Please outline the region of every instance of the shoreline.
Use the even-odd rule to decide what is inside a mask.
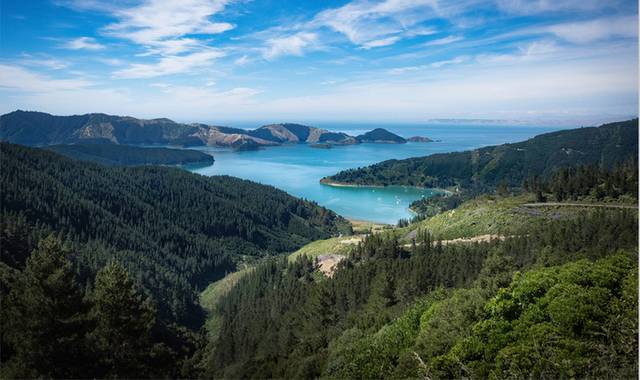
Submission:
[[[393,187],[410,188],[418,189],[423,190],[432,190],[444,193],[448,195],[452,195],[456,192],[441,188],[435,188],[419,186],[401,185],[368,185],[354,184],[332,181],[325,178],[318,180],[321,184],[334,187],[340,187],[363,188],[389,188]]]
[[[338,182],[328,180],[325,178],[323,178],[319,180],[320,184],[321,184],[334,187],[341,187],[362,188],[383,188],[388,186],[376,185],[365,185],[353,184]]]

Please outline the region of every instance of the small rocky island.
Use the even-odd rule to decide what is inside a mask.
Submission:
[[[433,142],[435,141],[427,137],[419,136],[414,136],[409,138],[406,140],[410,142],[425,143]]]

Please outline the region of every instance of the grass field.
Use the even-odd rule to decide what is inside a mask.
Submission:
[[[488,234],[495,235],[511,235],[529,226],[533,226],[550,220],[575,217],[591,206],[586,201],[584,207],[564,207],[570,205],[556,204],[542,204],[536,207],[534,196],[530,194],[503,197],[491,195],[486,195],[467,201],[454,210],[446,211],[423,221],[408,227],[409,233],[405,235],[410,237],[418,229],[425,229],[430,231],[436,238],[445,240],[471,237]],[[594,203],[593,208],[603,208]],[[607,207],[614,207],[608,204]]]
[[[297,251],[289,255],[289,261],[295,261],[298,257],[305,256],[313,258],[323,254],[332,254],[347,255],[354,245],[358,243],[362,237],[358,235],[341,237],[315,241],[304,246]]]

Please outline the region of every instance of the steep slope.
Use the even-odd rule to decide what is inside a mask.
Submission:
[[[405,139],[382,128],[377,128],[373,130],[365,133],[356,137],[357,141],[363,143],[398,143],[402,144],[408,142]]]
[[[316,205],[293,197],[275,188],[227,176],[207,177],[192,174],[182,170],[162,167],[115,168],[73,160],[47,151],[3,143],[0,147],[1,184],[0,205],[2,231],[15,230],[30,236],[40,236],[50,231],[59,233],[84,247],[80,256],[75,258],[81,276],[88,277],[112,258],[117,257],[154,297],[164,317],[190,324],[198,323],[197,289],[235,269],[237,263],[268,255],[293,251],[311,240],[349,232],[348,222],[332,212]],[[25,256],[14,252],[13,257]]]
[[[638,119],[608,124],[602,126],[567,130],[544,134],[522,142],[482,148],[476,150],[433,155],[402,160],[389,160],[367,167],[347,170],[323,179],[324,183],[335,183],[365,185],[402,185],[432,187],[447,187],[456,185],[464,187],[477,187],[494,186],[503,181],[512,186],[520,186],[523,180],[532,176],[550,176],[557,168],[589,164],[595,164],[608,168],[627,160],[637,160],[638,152]]]
[[[231,287],[214,287],[215,319],[210,325],[208,346],[202,364],[209,378],[338,378],[342,379],[381,378],[460,378],[469,373],[474,378],[520,378],[543,372],[547,378],[558,378],[569,372],[585,377],[626,378],[637,370],[637,212],[612,210],[581,213],[572,219],[553,219],[534,227],[524,226],[507,239],[473,244],[438,244],[423,230],[409,246],[399,241],[394,230],[371,235],[358,244],[341,263],[331,277],[317,276],[317,260],[301,255],[293,260],[270,260],[230,279]],[[308,249],[314,257],[316,242]]]
[[[75,144],[71,145],[59,145],[47,146],[46,149],[77,160],[90,161],[105,165],[121,165],[125,166],[146,165],[158,165],[213,164],[214,160],[212,156],[202,152],[194,150],[161,148],[145,148],[132,146],[111,144]]]

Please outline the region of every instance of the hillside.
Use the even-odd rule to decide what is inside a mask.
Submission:
[[[331,277],[319,276],[315,256],[342,247],[338,239],[310,243],[288,259],[270,260],[212,286],[206,301],[217,304],[210,326],[213,330],[203,355],[204,378],[242,378],[256,376],[270,378],[457,378],[466,374],[473,378],[520,378],[532,373],[543,373],[545,378],[558,378],[569,372],[578,377],[629,377],[637,369],[637,211],[612,209],[602,210],[582,209],[566,218],[550,216],[544,223],[514,226],[511,237],[472,244],[435,244],[433,237],[423,230],[415,236],[415,244],[404,244],[395,230],[373,235],[353,246]],[[481,203],[467,205],[466,217],[473,217],[474,208],[483,207]]]
[[[138,165],[174,165],[197,164],[210,165],[214,163],[214,158],[210,155],[199,151],[182,149],[156,148],[145,148],[125,145],[107,144],[75,144],[71,145],[59,145],[47,146],[46,149],[54,152],[77,160],[90,161],[105,165],[135,166]]]
[[[443,187],[460,186],[464,188],[476,188],[493,187],[504,181],[509,186],[520,186],[524,179],[535,176],[548,177],[558,168],[578,165],[593,164],[608,168],[627,160],[637,160],[638,152],[638,119],[608,124],[602,126],[559,131],[540,135],[522,142],[482,148],[476,150],[433,155],[402,160],[390,160],[362,168],[345,170],[334,175],[323,179],[324,183],[333,183],[363,185],[401,185],[431,187]]]
[[[446,240],[462,238],[469,238],[483,235],[504,236],[510,236],[522,230],[530,229],[555,220],[564,220],[574,218],[586,210],[558,206],[554,207],[550,206],[546,207],[542,204],[536,207],[530,206],[535,204],[535,196],[531,194],[523,194],[518,196],[507,196],[503,197],[491,195],[484,195],[468,200],[452,210],[444,211],[422,221],[411,224],[408,228],[411,232],[404,235],[406,240],[415,237],[419,230],[429,231],[436,238]]]
[[[78,246],[81,253],[73,259],[83,281],[113,258],[117,258],[144,287],[150,293],[164,318],[191,325],[200,323],[196,290],[234,270],[239,263],[248,262],[264,256],[293,251],[310,241],[351,231],[348,222],[330,211],[309,202],[298,199],[272,187],[226,176],[208,177],[192,174],[182,170],[162,167],[109,167],[69,159],[47,151],[2,143],[0,159],[2,191],[0,197],[2,221],[2,261],[20,267],[39,238],[49,232],[59,233]],[[18,241],[9,243],[11,236],[19,236]]]
[[[206,145],[213,146],[236,147],[247,149],[263,146],[270,146],[288,143],[305,143],[356,144],[361,142],[358,138],[339,132],[334,132],[319,128],[290,123],[266,125],[253,130],[208,125],[200,123],[187,124],[179,123],[165,118],[147,120],[124,116],[116,116],[97,113],[69,116],[56,116],[45,113],[19,110],[0,116],[0,140],[23,145],[36,146],[87,143],[105,143],[139,145],[144,144],[161,144],[187,146],[199,146]],[[378,129],[360,137],[363,142],[403,142],[402,138],[382,129]]]

